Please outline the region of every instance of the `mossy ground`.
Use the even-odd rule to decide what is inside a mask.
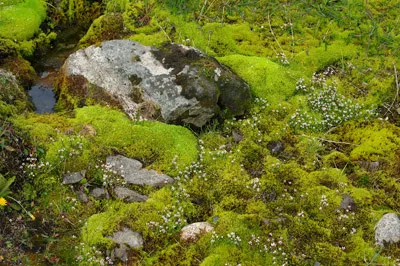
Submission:
[[[32,38],[39,30],[39,26],[46,17],[46,5],[44,1],[38,0],[19,1],[17,0],[7,0],[1,2],[0,9],[0,37],[3,38],[15,39],[16,40],[21,41]]]
[[[76,95],[65,94],[59,103],[60,112],[48,115],[9,113],[10,126],[31,142],[17,151],[1,146],[1,152],[9,157],[18,153],[22,159],[39,159],[31,168],[21,167],[27,172],[1,170],[7,177],[18,174],[18,186],[12,187],[14,194],[37,218],[34,222],[21,214],[28,229],[26,235],[16,233],[14,246],[21,245],[33,265],[56,262],[63,265],[95,265],[114,244],[107,237],[124,226],[141,233],[145,241],[144,248],[129,252],[128,265],[305,265],[393,265],[399,264],[400,244],[388,245],[381,249],[375,245],[374,227],[385,212],[399,212],[400,205],[399,162],[400,150],[398,74],[400,47],[397,13],[400,7],[396,1],[291,1],[262,1],[247,3],[240,1],[139,1],[112,0],[104,2],[104,15],[95,21],[81,43],[83,47],[116,36],[122,36],[150,45],[160,46],[166,42],[174,42],[197,47],[226,65],[247,81],[256,97],[248,114],[240,118],[209,125],[196,134],[182,127],[155,122],[134,122],[117,110],[96,105],[80,108]],[[130,187],[150,196],[145,203],[126,203],[112,199],[102,201],[91,198],[87,205],[74,200],[76,190],[87,191],[99,184],[97,167],[109,154],[120,154],[139,159],[148,167],[171,175],[176,182],[159,190],[143,187]],[[214,233],[204,234],[197,242],[187,243],[179,240],[179,231],[185,224],[207,220],[215,226]],[[63,173],[88,169],[87,179],[72,188],[60,185]],[[82,1],[62,1],[66,17],[72,19],[82,16]],[[344,210],[340,206],[345,194],[354,198],[356,209]],[[9,206],[2,210],[7,218],[17,219],[20,214]],[[7,228],[18,233],[18,226],[4,218]],[[3,134],[0,138],[12,148],[11,134]],[[16,248],[0,246],[1,256]],[[0,53],[18,53],[19,47],[11,48]],[[5,261],[13,264],[18,256],[14,255]],[[35,236],[35,230],[44,233],[41,237]],[[42,230],[47,226],[52,232]]]

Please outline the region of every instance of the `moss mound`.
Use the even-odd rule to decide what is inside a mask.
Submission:
[[[0,37],[21,41],[32,38],[39,30],[40,25],[46,16],[46,6],[44,2],[40,0],[36,0],[18,1],[11,0],[3,2],[0,6]]]
[[[157,122],[146,122],[134,123],[121,112],[104,107],[94,106],[76,109],[75,116],[71,118],[58,114],[21,116],[15,119],[15,124],[30,134],[32,138],[36,140],[47,149],[46,159],[55,163],[59,155],[58,150],[63,149],[70,150],[72,146],[79,139],[84,151],[73,161],[67,164],[67,170],[74,171],[83,169],[96,161],[100,153],[104,155],[116,152],[122,153],[129,157],[138,159],[151,168],[173,174],[193,161],[197,158],[197,140],[189,130],[179,126],[169,125]],[[82,134],[85,126],[93,127],[93,134],[86,139]]]

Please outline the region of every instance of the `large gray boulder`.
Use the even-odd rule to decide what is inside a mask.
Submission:
[[[196,49],[176,44],[169,44],[160,49],[150,47],[128,40],[115,40],[103,42],[100,46],[91,46],[70,55],[63,66],[57,87],[59,95],[59,105],[66,107],[73,105],[70,101],[71,97],[81,104],[85,105],[85,99],[89,98],[93,101],[102,102],[119,106],[132,118],[142,117],[148,119],[156,119],[169,123],[181,124],[185,123],[200,127],[207,123],[211,118],[222,115],[226,109],[232,115],[243,115],[250,105],[251,97],[249,86],[229,69],[219,63],[213,58],[208,56]]]
[[[376,244],[380,246],[384,246],[385,243],[390,244],[399,243],[400,241],[400,220],[399,216],[395,213],[388,213],[383,216],[379,221],[375,227],[375,240]]]

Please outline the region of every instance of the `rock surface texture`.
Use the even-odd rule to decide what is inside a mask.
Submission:
[[[160,187],[172,183],[174,180],[167,175],[158,172],[154,170],[150,170],[143,168],[141,163],[139,161],[119,155],[115,156],[107,156],[106,163],[110,169],[116,172],[122,176],[128,184],[141,185],[147,185],[155,187]]]
[[[356,204],[353,198],[347,194],[345,194],[344,193],[343,198],[340,204],[341,209],[351,211],[355,211],[356,209]]]
[[[187,242],[194,241],[198,239],[201,235],[211,231],[214,230],[214,226],[211,224],[207,222],[199,222],[191,224],[190,224],[182,228],[181,233],[181,240]]]
[[[104,42],[99,46],[93,46],[80,50],[69,56],[62,69],[58,85],[60,100],[68,101],[71,95],[77,99],[84,99],[91,98],[96,101],[105,102],[118,105],[132,118],[142,117],[148,119],[156,119],[168,123],[181,124],[185,123],[200,127],[216,116],[221,116],[226,108],[231,115],[243,115],[250,105],[251,97],[249,86],[229,69],[219,63],[215,59],[204,54],[197,49],[175,44],[169,44],[160,49],[150,47],[128,40],[114,40]]]
[[[74,184],[80,182],[85,176],[86,171],[82,171],[80,172],[75,172],[68,174],[63,177],[63,184]]]
[[[114,192],[118,198],[124,200],[128,202],[142,202],[147,200],[148,198],[149,197],[140,194],[127,188],[123,187],[116,187],[114,190]]]
[[[380,246],[384,246],[385,243],[391,244],[400,242],[400,219],[398,215],[394,213],[388,213],[383,216],[379,221],[375,227],[375,240],[376,244]]]
[[[127,252],[130,248],[142,248],[144,242],[143,238],[140,233],[135,232],[127,228],[123,228],[121,231],[115,232],[113,236],[109,237],[119,245],[113,250],[113,256],[117,257],[123,261],[128,261]]]

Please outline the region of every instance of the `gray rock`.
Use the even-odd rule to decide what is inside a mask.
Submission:
[[[188,242],[197,240],[201,235],[214,230],[214,226],[211,224],[207,222],[196,222],[198,223],[193,223],[186,226],[181,229],[180,235],[180,239],[183,241]]]
[[[128,184],[143,185],[147,185],[155,187],[161,187],[171,183],[173,183],[173,179],[167,175],[156,172],[158,171],[152,170],[142,169],[136,172],[125,173],[125,180]]]
[[[345,194],[344,193],[343,198],[340,204],[341,209],[351,211],[355,211],[356,207],[356,206],[355,202],[353,198],[347,194]]]
[[[233,115],[242,115],[249,107],[251,103],[251,95],[249,86],[229,69],[196,49],[175,44],[171,44],[159,49],[150,47],[128,40],[115,40],[103,42],[100,46],[91,46],[70,55],[62,68],[60,80],[68,82],[60,85],[64,88],[74,87],[67,84],[78,84],[82,91],[70,92],[79,98],[85,99],[88,85],[102,89],[111,100],[117,102],[126,113],[132,118],[136,118],[138,114],[144,118],[153,119],[159,119],[169,123],[181,124],[186,123],[201,127],[213,117],[222,114],[221,109],[227,109]]]
[[[124,177],[125,181],[129,184],[142,185],[148,185],[152,186],[159,187],[172,183],[174,180],[170,177],[164,174],[158,173],[157,171],[153,170],[142,169],[142,165],[139,161],[119,155],[115,156],[107,156],[106,163],[111,166],[110,170],[111,169],[117,172]]]
[[[134,159],[128,158],[121,155],[118,155],[114,156],[108,156],[106,159],[106,164],[110,165],[112,170],[116,171],[120,174],[124,175],[124,173],[130,173],[138,171],[143,168],[142,167],[142,163]]]
[[[28,100],[27,96],[24,91],[16,76],[18,74],[17,72],[15,76],[13,73],[6,70],[0,69],[0,101],[2,101],[6,104],[12,105],[16,103],[16,101],[20,101],[19,106],[23,102],[28,102]],[[1,59],[1,55],[0,53],[0,57]]]
[[[120,199],[124,200],[128,202],[142,202],[147,200],[148,198],[149,197],[140,194],[127,188],[123,187],[116,187],[114,190],[116,196]]]
[[[127,245],[130,248],[142,248],[144,242],[143,238],[140,233],[136,232],[133,231],[127,228],[124,228],[120,231],[118,231],[114,233],[112,237],[108,237],[110,238],[118,244],[122,245],[123,244]]]
[[[276,201],[277,197],[277,194],[275,190],[273,189],[269,191],[268,192],[264,190],[263,190],[261,194],[262,200],[264,203]]]
[[[241,131],[238,129],[234,129],[232,130],[232,134],[233,140],[237,143],[238,143],[243,139],[243,135]]]
[[[91,195],[96,199],[108,199],[109,197],[108,191],[104,188],[96,188],[92,190]]]
[[[267,147],[270,151],[272,154],[277,154],[281,153],[284,149],[284,147],[282,143],[278,141],[270,141],[267,145]]]
[[[375,239],[376,245],[382,246],[386,243],[391,244],[400,242],[400,220],[399,216],[395,213],[388,213],[383,216],[379,221],[375,227]]]
[[[78,200],[84,203],[87,203],[89,201],[87,196],[83,191],[79,191],[78,190],[77,195]]]
[[[372,161],[374,162],[366,161],[357,161],[357,164],[361,167],[368,171],[374,172],[378,170],[379,170],[380,165],[379,161]]]
[[[76,172],[68,174],[63,177],[63,184],[74,184],[79,182],[84,178],[86,171],[82,171],[80,172]]]
[[[115,258],[118,258],[123,261],[128,261],[128,256],[127,252],[129,248],[124,244],[122,244],[117,247],[115,247],[112,251],[111,256],[112,260],[115,260]]]
[[[115,232],[113,236],[108,238],[110,238],[118,244],[113,250],[111,256],[112,258],[116,257],[123,261],[127,261],[128,260],[128,256],[127,251],[131,248],[136,248],[134,249],[142,248],[144,242],[143,238],[140,233],[135,232],[127,228],[123,228],[121,231]]]
[[[217,223],[219,221],[220,217],[218,216],[214,216],[212,219],[213,224],[214,223]]]

